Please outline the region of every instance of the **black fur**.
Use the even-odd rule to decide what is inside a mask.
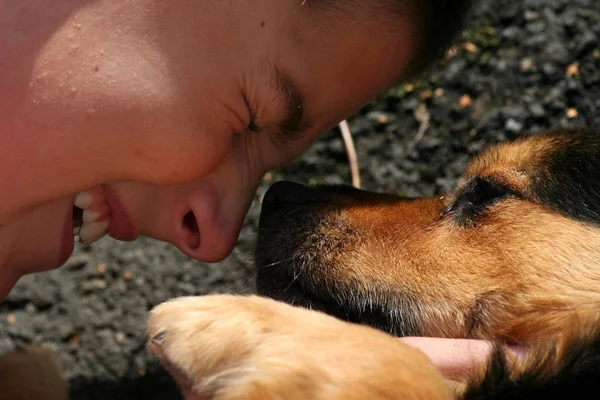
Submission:
[[[579,130],[566,130],[549,134],[555,142],[556,149],[545,156],[540,164],[534,166],[531,177],[532,181],[531,190],[532,197],[541,204],[572,219],[589,223],[600,224],[600,132],[581,129]]]
[[[483,213],[494,204],[512,194],[512,190],[501,184],[488,179],[476,178],[466,185],[451,206],[445,210],[445,214],[450,215],[455,222],[460,225],[465,226],[473,225],[476,217]]]
[[[544,399],[565,399],[569,398],[584,399],[597,399],[599,395],[593,388],[597,388],[600,377],[600,329],[596,329],[586,336],[584,331],[572,338],[564,348],[564,355],[559,358],[556,351],[559,345],[549,343],[530,354],[525,362],[530,366],[515,377],[511,377],[511,369],[508,365],[505,352],[499,343],[487,367],[487,371],[482,381],[471,381],[462,399],[466,400],[525,399],[529,400]],[[581,327],[573,327],[574,331]]]

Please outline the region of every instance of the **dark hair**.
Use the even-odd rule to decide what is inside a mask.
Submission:
[[[425,73],[444,57],[464,28],[469,13],[475,0],[329,0],[305,1],[306,6],[323,12],[332,11],[343,11],[347,17],[358,19],[362,18],[366,15],[380,19],[384,28],[394,32],[399,16],[413,22],[415,26],[416,53],[402,77],[402,80],[416,78]]]
[[[454,42],[464,29],[467,18],[475,0],[384,0],[391,6],[395,3],[396,8],[405,14],[408,12],[408,17],[416,23],[418,45],[417,46],[417,53],[409,66],[408,77],[416,77],[426,72],[444,57],[449,49],[453,46]]]

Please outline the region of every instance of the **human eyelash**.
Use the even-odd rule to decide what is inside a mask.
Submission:
[[[261,130],[261,128],[257,125],[256,120],[256,116],[252,113],[251,112],[250,119],[250,120],[247,127],[247,130],[254,132],[260,132]]]
[[[253,132],[260,132],[261,130],[256,121],[257,119],[255,108],[251,106],[249,101],[248,101],[246,96],[244,96],[244,98],[250,114],[248,125],[247,124],[246,130]]]
[[[257,125],[256,118],[256,114],[255,107],[252,107],[245,92],[242,93],[244,101],[249,111],[250,116],[248,124],[245,129],[254,132],[260,132],[261,128]]]

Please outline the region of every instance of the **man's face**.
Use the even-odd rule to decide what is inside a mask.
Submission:
[[[344,11],[314,9],[300,0],[239,1],[141,0],[124,2],[59,0],[52,5],[52,13],[42,0],[0,1],[7,24],[0,24],[0,83],[0,130],[2,134],[0,182],[7,194],[0,202],[0,299],[22,274],[60,266],[73,250],[73,205],[76,193],[83,192],[78,203],[86,206],[81,236],[89,243],[107,231],[118,240],[132,240],[141,234],[168,241],[193,258],[210,262],[225,258],[231,250],[262,174],[300,155],[320,134],[357,110],[393,82],[406,68],[413,53],[412,26],[408,19],[399,19],[393,32],[377,18],[353,18]]]

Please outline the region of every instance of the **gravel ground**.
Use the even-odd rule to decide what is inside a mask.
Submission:
[[[383,95],[348,122],[354,132],[364,188],[418,196],[434,195],[451,188],[471,155],[488,144],[547,128],[585,125],[599,127],[600,116],[600,2],[596,0],[482,0],[454,57],[434,70],[433,75],[417,84],[398,87]],[[58,270],[25,277],[0,307],[0,353],[21,342],[43,344],[55,349],[70,380],[72,399],[129,399],[146,398],[179,399],[176,389],[144,348],[145,313],[153,306],[172,297],[220,292],[248,293],[253,291],[252,251],[255,238],[260,196],[274,180],[285,179],[313,183],[350,183],[349,170],[342,140],[338,131],[327,133],[300,159],[287,167],[269,174],[261,186],[247,219],[235,251],[229,258],[219,264],[206,264],[189,260],[172,246],[143,238],[131,243],[122,243],[106,238],[91,247],[80,246],[66,266]],[[415,109],[430,116],[429,126],[420,139],[416,137],[420,124],[415,117]]]

